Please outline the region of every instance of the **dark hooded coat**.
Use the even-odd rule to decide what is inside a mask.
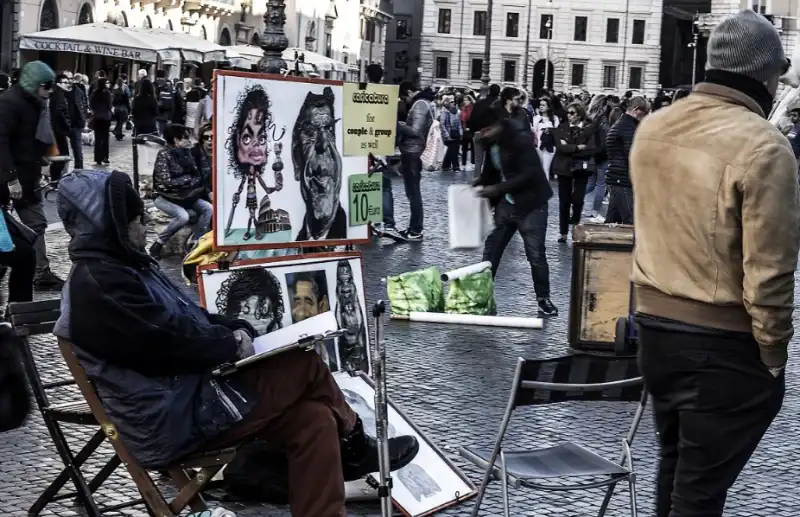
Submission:
[[[245,322],[210,314],[192,301],[160,271],[159,266],[144,253],[133,248],[127,236],[128,220],[125,197],[133,192],[126,174],[84,170],[64,177],[59,186],[58,211],[70,236],[69,253],[73,265],[62,295],[62,312],[54,330],[55,335],[72,341],[80,363],[95,386],[105,409],[132,456],[145,468],[162,468],[190,453],[243,418],[253,406],[254,396],[234,378],[213,378],[209,373],[217,365],[236,360],[237,344],[232,330],[242,328],[255,335],[253,329]]]

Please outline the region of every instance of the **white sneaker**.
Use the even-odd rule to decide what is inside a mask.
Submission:
[[[596,216],[590,218],[589,221],[590,223],[599,224],[604,224],[606,219],[604,216],[600,215],[596,215]]]
[[[208,510],[196,513],[189,514],[185,517],[237,517],[232,511],[219,507],[212,510]]]

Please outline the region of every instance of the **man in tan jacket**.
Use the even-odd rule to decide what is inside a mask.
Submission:
[[[633,270],[641,369],[652,398],[661,448],[657,492],[657,517],[721,517],[727,493],[782,405],[787,347],[793,333],[794,276],[800,243],[797,165],[789,141],[764,118],[770,110],[780,77],[789,67],[776,29],[763,17],[747,9],[721,22],[709,37],[706,79],[686,98],[644,120],[637,131],[630,159],[632,184],[635,195],[635,245]]]

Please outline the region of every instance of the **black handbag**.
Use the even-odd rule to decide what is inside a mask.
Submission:
[[[30,412],[31,406],[26,377],[19,358],[18,348],[20,344],[19,338],[14,335],[11,326],[4,322],[0,327],[0,432],[10,431],[21,426]]]
[[[35,243],[38,237],[34,231],[15,217],[11,216],[4,208],[2,212],[6,222],[9,232],[13,240],[20,239],[31,245]]]

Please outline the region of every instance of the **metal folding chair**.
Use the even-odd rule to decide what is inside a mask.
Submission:
[[[484,451],[471,447],[461,447],[460,455],[486,471],[471,516],[477,516],[489,482],[492,477],[502,481],[504,516],[509,517],[508,485],[553,491],[569,491],[608,487],[598,515],[604,516],[617,483],[627,481],[630,489],[630,509],[632,517],[637,517],[635,478],[631,447],[646,406],[647,396],[635,357],[619,357],[588,354],[576,354],[558,358],[545,360],[530,360],[518,359],[508,403],[493,450]],[[622,440],[622,457],[615,463],[571,441],[543,449],[504,451],[502,445],[513,411],[522,406],[562,403],[571,401],[626,401],[639,403],[627,434]],[[558,478],[589,478],[584,482],[541,483]]]

